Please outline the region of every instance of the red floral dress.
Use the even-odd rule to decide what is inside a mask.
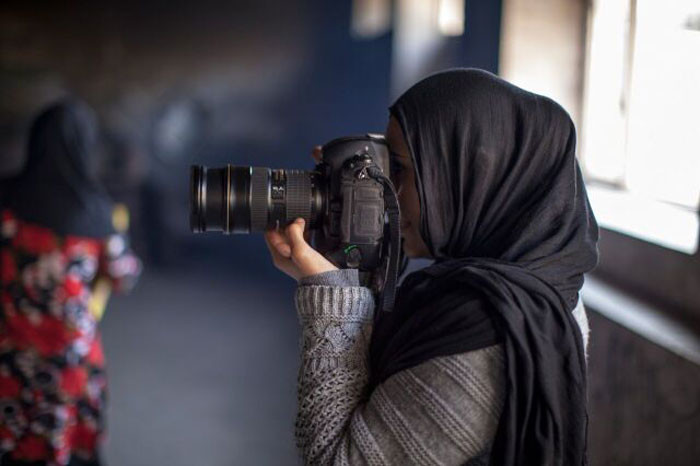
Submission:
[[[88,309],[92,284],[97,276],[103,275],[111,278],[114,288],[122,288],[136,277],[140,268],[138,260],[128,252],[121,237],[116,236],[103,240],[72,236],[60,237],[47,228],[21,221],[6,209],[2,214],[0,232],[0,373],[0,458],[4,461],[37,461],[50,465],[66,465],[72,458],[95,462],[104,424],[103,414],[106,389],[103,352],[95,319]]]

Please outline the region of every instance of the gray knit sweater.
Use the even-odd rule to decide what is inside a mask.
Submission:
[[[296,306],[302,327],[302,357],[299,378],[296,438],[305,464],[435,465],[486,464],[490,446],[495,434],[505,394],[503,347],[499,345],[444,357],[438,357],[393,375],[368,394],[368,353],[373,321],[374,301],[370,289],[360,286],[356,270],[339,270],[315,275],[301,279],[295,295]],[[587,338],[587,321],[584,334]]]

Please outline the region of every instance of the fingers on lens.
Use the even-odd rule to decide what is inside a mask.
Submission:
[[[281,255],[286,258],[290,257],[291,255],[291,249],[289,245],[285,243],[283,243],[277,245],[277,249],[280,254]]]

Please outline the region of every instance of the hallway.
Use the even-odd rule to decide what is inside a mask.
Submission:
[[[110,382],[109,436],[105,456],[109,465],[139,466],[166,465],[170,466],[279,465],[296,463],[293,431],[298,350],[298,329],[293,303],[294,283],[274,270],[254,271],[243,277],[201,266],[201,270],[188,272],[148,269],[132,295],[113,297],[102,325]],[[274,283],[267,288],[260,283]]]

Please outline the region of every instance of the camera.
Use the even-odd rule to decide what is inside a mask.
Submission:
[[[389,178],[390,163],[388,147],[382,135],[367,134],[334,139],[322,146],[322,158],[313,171],[227,165],[223,168],[207,168],[203,166],[192,166],[190,173],[190,227],[193,232],[220,231],[230,234],[243,234],[284,227],[299,217],[304,218],[308,229],[312,232],[312,246],[339,268],[356,268],[360,273],[360,278],[377,291],[390,289],[393,298],[400,253],[399,223],[400,215],[396,194]]]

